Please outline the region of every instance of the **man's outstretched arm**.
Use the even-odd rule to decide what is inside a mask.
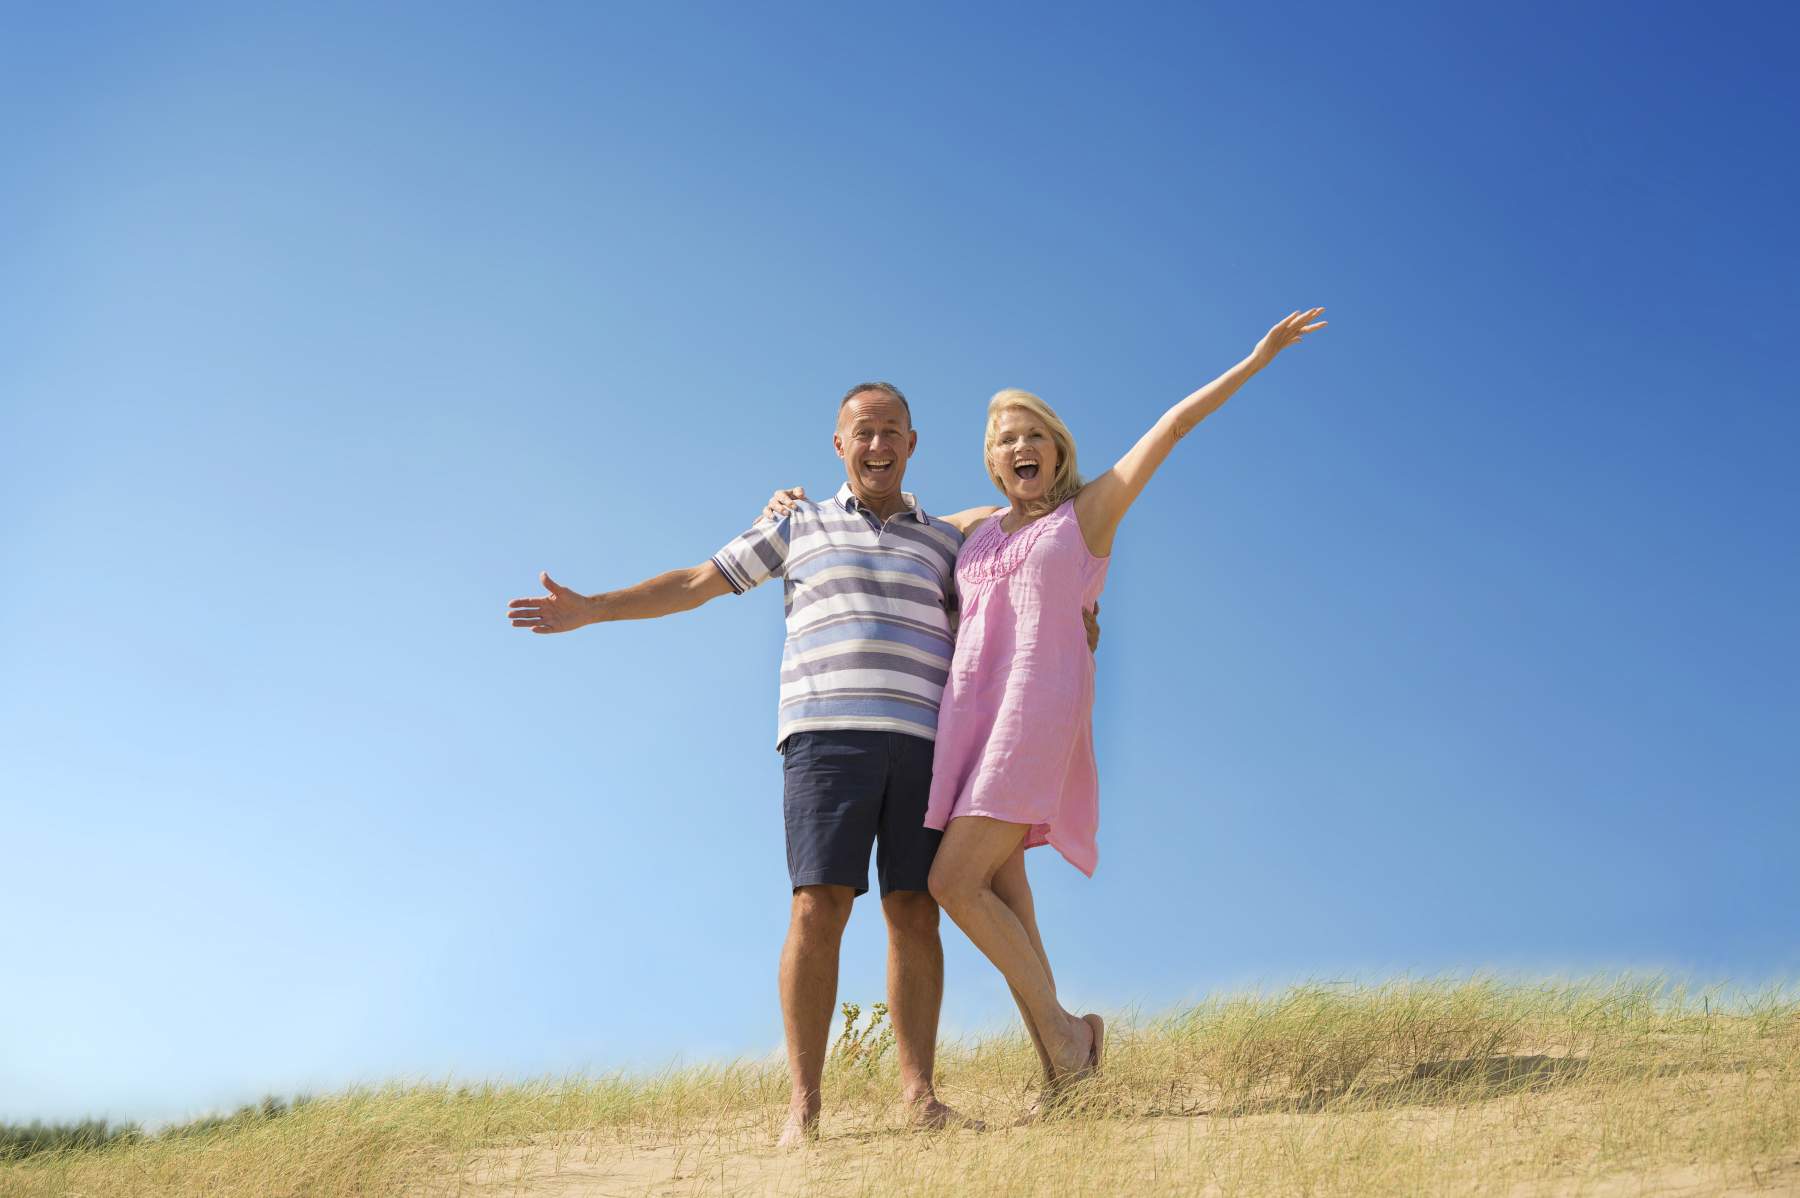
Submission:
[[[720,568],[710,560],[697,566],[670,571],[628,588],[586,596],[561,586],[543,572],[539,577],[549,594],[515,599],[508,604],[508,614],[514,627],[526,627],[536,634],[565,632],[603,621],[653,618],[689,610],[734,589]]]

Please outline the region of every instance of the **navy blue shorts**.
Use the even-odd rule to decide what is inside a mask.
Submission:
[[[858,896],[868,891],[870,849],[874,847],[882,897],[897,891],[926,891],[929,873],[942,833],[923,825],[931,785],[933,742],[901,733],[840,730],[790,733],[784,745],[784,811],[791,886],[828,884],[852,887]]]

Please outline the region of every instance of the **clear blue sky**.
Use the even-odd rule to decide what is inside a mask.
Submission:
[[[504,1077],[771,1052],[780,1042],[773,973],[787,905],[774,718],[782,600],[773,585],[672,619],[532,638],[501,617],[541,570],[592,591],[705,560],[783,483],[829,492],[843,476],[829,442],[836,398],[852,381],[888,377],[911,395],[921,441],[907,478],[929,509],[989,501],[978,445],[986,397],[1022,385],[1059,406],[1090,470],[1108,465],[1164,407],[1231,364],[1289,310],[1323,303],[1332,326],[1257,379],[1182,447],[1122,529],[1104,603],[1096,726],[1104,810],[1095,880],[1039,853],[1031,863],[1054,965],[1072,1006],[1154,1008],[1258,983],[1491,968],[1528,974],[1634,968],[1755,984],[1797,972],[1800,674],[1795,300],[1793,19],[1781,5],[988,9],[421,5],[13,7],[0,56],[0,906],[10,933],[0,983],[0,1116],[170,1118],[262,1095],[394,1077]],[[1014,1015],[1000,979],[948,924],[947,1033],[1005,1026]],[[847,935],[841,996],[880,997],[882,925],[863,902]]]

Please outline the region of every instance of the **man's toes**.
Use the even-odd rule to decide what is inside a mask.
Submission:
[[[963,1114],[939,1102],[934,1101],[927,1105],[916,1109],[913,1118],[913,1125],[920,1130],[936,1130],[947,1129],[985,1131],[987,1126],[983,1121]]]

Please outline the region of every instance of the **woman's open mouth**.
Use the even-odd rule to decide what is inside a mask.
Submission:
[[[1040,468],[1038,463],[1029,462],[1015,464],[1015,474],[1022,480],[1028,481],[1036,478]]]

